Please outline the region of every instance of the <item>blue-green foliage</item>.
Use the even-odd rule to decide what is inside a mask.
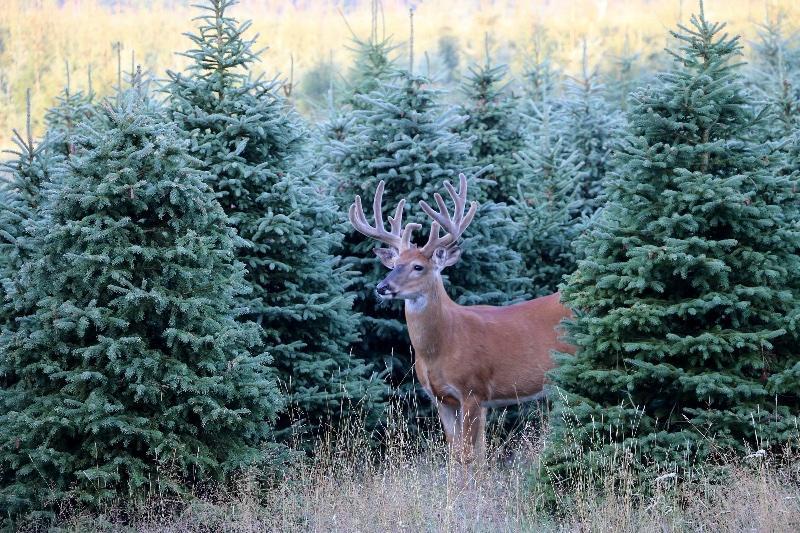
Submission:
[[[513,216],[520,228],[514,247],[522,256],[530,292],[537,296],[551,294],[557,290],[565,275],[575,271],[576,257],[572,245],[581,228],[581,209],[584,205],[580,186],[586,175],[582,168],[580,153],[568,140],[566,116],[562,108],[547,102],[532,105],[532,113],[528,118],[528,146],[516,156],[521,177],[513,203]]]
[[[491,166],[489,171],[484,174],[483,178],[497,182],[492,186],[486,187],[488,197],[495,202],[510,203],[511,199],[516,197],[517,187],[522,177],[522,172],[513,155],[523,149],[525,145],[524,121],[519,111],[519,101],[508,89],[506,80],[509,69],[504,65],[492,65],[489,59],[487,50],[487,59],[483,65],[470,67],[461,88],[465,98],[465,103],[459,107],[458,112],[466,118],[456,129],[463,139],[467,139],[470,146],[470,155],[480,168]]]
[[[607,101],[606,89],[601,80],[597,68],[591,69],[588,64],[587,52],[584,44],[583,61],[580,77],[569,77],[565,84],[564,97],[559,111],[562,116],[560,125],[565,144],[575,152],[580,176],[576,175],[577,185],[575,203],[572,207],[573,217],[591,216],[602,205],[603,184],[606,176],[613,168],[612,152],[626,124],[619,110],[613,108]]]
[[[184,494],[193,483],[222,480],[225,474],[266,459],[263,445],[281,400],[255,324],[238,322],[236,297],[246,290],[243,265],[235,260],[235,248],[243,245],[197,167],[201,163],[190,156],[178,130],[136,91],[130,91],[118,105],[104,106],[106,129],[82,125],[73,138],[76,151],[43,207],[47,225],[35,233],[36,257],[25,263],[16,278],[20,288],[15,300],[29,312],[3,334],[0,345],[5,364],[14,368],[19,380],[0,392],[0,508],[6,516],[29,511],[33,516],[50,516],[69,499],[92,508],[123,495],[132,502],[151,494]]]
[[[646,479],[668,471],[683,477],[700,461],[711,460],[724,453],[760,449],[779,451],[783,445],[796,443],[800,399],[798,333],[800,237],[796,199],[797,177],[776,172],[769,159],[774,147],[760,142],[740,72],[738,39],[722,34],[723,25],[709,23],[702,13],[673,35],[682,47],[672,52],[676,67],[658,77],[658,83],[639,90],[631,101],[629,134],[620,150],[617,173],[608,183],[608,204],[590,232],[578,242],[587,254],[563,290],[564,299],[577,314],[569,329],[578,354],[557,356],[558,368],[551,373],[556,405],[551,417],[551,442],[543,459],[542,477],[551,488],[579,476],[589,482],[614,465],[614,457],[622,458]]]
[[[246,265],[246,280],[252,289],[240,302],[249,309],[242,318],[259,324],[290,402],[292,415],[318,429],[330,417],[351,414],[356,406],[372,420],[380,415],[383,385],[363,361],[350,355],[349,346],[357,340],[358,317],[352,310],[351,277],[331,251],[342,240],[344,218],[318,176],[320,169],[306,160],[307,131],[299,116],[281,95],[278,82],[251,78],[249,70],[259,58],[252,39],[245,38],[250,22],[240,23],[226,14],[234,2],[230,0],[210,0],[203,7],[198,33],[188,34],[195,48],[184,54],[192,60],[185,73],[169,72],[169,113],[190,141],[190,153],[202,161],[202,168],[208,171],[208,181],[242,239],[237,250],[238,259]],[[279,429],[288,428],[294,421],[287,415],[279,420]]]
[[[90,89],[86,92],[79,90],[71,90],[69,79],[69,72],[67,72],[67,84],[59,95],[57,95],[55,105],[46,111],[45,118],[48,134],[52,137],[51,148],[58,153],[67,157],[75,151],[72,138],[79,122],[90,120],[98,114],[94,106],[95,95]]]
[[[37,144],[33,139],[30,122],[30,110],[24,136],[14,129],[13,140],[17,149],[9,152],[12,158],[0,168],[9,178],[0,186],[0,334],[10,327],[15,327],[18,318],[25,315],[29,309],[18,296],[21,288],[17,274],[25,263],[37,255],[37,247],[33,236],[47,223],[41,217],[47,189],[51,184],[54,174],[58,172],[63,158],[52,152],[49,137]],[[4,352],[0,351],[0,388],[10,387],[18,381],[17,369],[5,356]],[[0,401],[0,411],[5,412],[7,406]]]

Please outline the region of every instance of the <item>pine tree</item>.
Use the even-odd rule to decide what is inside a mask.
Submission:
[[[526,278],[530,284],[529,292],[537,296],[555,293],[564,276],[575,271],[577,257],[573,249],[573,242],[580,232],[583,222],[580,208],[583,204],[581,196],[581,184],[587,180],[582,161],[581,153],[565,138],[568,134],[568,117],[562,108],[546,103],[541,103],[533,108],[533,115],[529,116],[530,135],[526,149],[516,154],[519,171],[522,177],[518,185],[512,211],[514,219],[519,225],[520,231],[516,239],[515,248],[523,258]]]
[[[80,126],[75,137],[76,151],[45,208],[48,228],[36,234],[37,258],[25,264],[19,276],[23,290],[16,298],[33,310],[2,336],[0,351],[20,377],[14,386],[0,390],[0,494],[4,516],[26,513],[48,518],[68,499],[93,509],[115,498],[136,501],[149,494],[184,494],[193,483],[219,481],[226,474],[256,462],[268,463],[263,447],[281,400],[254,324],[237,322],[236,294],[245,290],[243,265],[235,261],[234,249],[239,240],[180,138],[180,133],[134,90],[104,110],[109,128],[94,130],[88,123]]]
[[[677,66],[659,77],[659,84],[636,92],[630,114],[630,130],[620,154],[619,174],[609,184],[609,202],[592,231],[579,241],[587,255],[562,291],[565,300],[577,314],[569,332],[577,348],[576,356],[559,355],[557,369],[551,373],[556,405],[551,417],[551,440],[545,452],[543,474],[550,486],[580,475],[589,477],[616,467],[612,457],[628,456],[628,462],[646,481],[665,471],[688,477],[691,468],[722,453],[762,449],[773,453],[796,441],[800,403],[797,281],[800,270],[796,177],[778,176],[769,165],[769,146],[752,140],[756,132],[736,57],[740,54],[739,39],[722,33],[724,24],[709,23],[701,12],[672,36],[683,46],[673,53]]]
[[[514,159],[514,154],[524,148],[525,140],[522,117],[519,113],[519,103],[517,98],[508,92],[505,80],[508,70],[505,65],[492,66],[490,59],[487,41],[486,61],[483,65],[470,67],[462,89],[467,101],[458,111],[467,118],[457,129],[461,137],[471,139],[470,154],[480,168],[491,166],[491,170],[484,175],[485,178],[496,182],[495,186],[487,188],[489,198],[494,201],[508,203],[516,194],[517,185],[521,177],[520,167]]]
[[[444,180],[453,178],[460,172],[475,171],[469,165],[468,144],[452,130],[464,119],[438,104],[439,93],[431,88],[427,79],[404,72],[399,77],[369,95],[359,96],[364,109],[359,112],[357,131],[343,140],[331,144],[340,205],[350,205],[355,195],[371,196],[380,180],[386,180],[385,206],[395,205],[403,197],[411,207],[421,200],[432,201],[433,193],[440,191]],[[520,256],[509,247],[517,229],[509,219],[508,209],[487,199],[487,183],[475,177],[470,184],[470,198],[482,203],[461,247],[464,251],[461,261],[447,273],[449,294],[461,304],[489,303],[507,303],[523,296],[519,274]],[[387,361],[396,385],[410,379],[409,341],[397,307],[382,306],[375,300],[374,287],[387,274],[371,252],[375,244],[352,231],[345,242],[345,254],[363,276],[358,280],[356,306],[363,314],[361,352],[374,361]],[[408,212],[408,220],[430,226],[422,210]]]
[[[582,67],[580,77],[567,79],[565,85],[565,95],[562,101],[564,119],[562,126],[565,143],[577,153],[577,161],[581,174],[574,208],[582,215],[591,216],[601,205],[600,196],[603,190],[603,182],[607,173],[612,169],[612,150],[620,133],[624,128],[624,121],[620,114],[607,103],[605,87],[600,81],[598,70],[589,68],[586,40],[583,40]]]
[[[210,184],[246,245],[239,246],[237,255],[247,268],[246,280],[253,290],[242,303],[250,309],[243,318],[259,323],[293,410],[314,429],[335,413],[349,414],[347,401],[366,400],[358,408],[365,408],[370,418],[380,415],[382,386],[362,360],[350,356],[349,347],[356,339],[358,317],[353,313],[350,276],[331,252],[342,237],[344,217],[330,198],[326,198],[316,170],[304,160],[308,134],[299,117],[278,92],[277,82],[266,82],[249,77],[250,68],[259,59],[253,41],[245,38],[250,22],[240,23],[227,15],[233,0],[208,0],[198,33],[188,35],[196,47],[185,54],[192,60],[186,74],[170,72],[169,97],[170,114],[191,141],[191,152],[210,174]],[[281,418],[279,428],[287,428],[292,420]]]

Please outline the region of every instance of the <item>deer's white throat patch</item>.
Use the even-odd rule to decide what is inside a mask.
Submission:
[[[411,299],[406,299],[405,304],[406,310],[410,312],[415,313],[420,312],[426,308],[428,302],[426,297],[424,295]]]

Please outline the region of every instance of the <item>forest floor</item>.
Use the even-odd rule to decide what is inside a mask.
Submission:
[[[355,427],[340,432],[338,439],[321,439],[312,459],[299,460],[286,470],[278,483],[258,484],[256,475],[246,476],[229,489],[196,496],[189,505],[155,498],[132,513],[111,509],[104,516],[74,516],[63,524],[63,531],[183,532],[188,531],[321,531],[363,532],[428,531],[598,531],[617,532],[640,531],[787,532],[800,530],[800,460],[774,465],[760,452],[733,462],[726,482],[699,479],[691,484],[677,484],[667,475],[663,489],[642,497],[624,470],[609,472],[606,496],[577,485],[562,496],[572,501],[557,518],[536,506],[540,497],[531,481],[543,443],[543,431],[534,427],[518,431],[512,443],[493,437],[487,466],[468,470],[448,462],[438,427],[420,438],[405,430],[396,431],[386,449],[368,451],[366,431]]]

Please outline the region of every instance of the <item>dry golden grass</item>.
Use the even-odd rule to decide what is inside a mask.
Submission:
[[[233,531],[338,531],[346,532],[427,531],[575,531],[628,532],[643,531],[784,532],[800,530],[800,461],[772,465],[769,457],[731,460],[731,477],[720,485],[701,478],[692,484],[675,486],[669,479],[649,497],[639,494],[624,464],[606,474],[608,494],[602,497],[578,483],[564,489],[563,498],[572,502],[556,517],[545,513],[535,505],[539,494],[531,487],[529,474],[536,469],[543,439],[538,423],[523,430],[511,445],[494,439],[490,461],[485,468],[467,470],[448,462],[438,428],[418,440],[399,422],[391,436],[389,449],[366,451],[367,432],[357,422],[320,441],[314,458],[297,462],[278,482],[259,486],[256,473],[243,477],[234,487],[205,494],[185,505],[156,498],[128,513],[113,507],[103,516],[77,515],[64,520],[63,530],[76,532],[111,531],[146,532]]]
[[[32,87],[35,133],[43,132],[43,113],[66,82],[64,63],[69,60],[73,88],[85,89],[87,68],[93,68],[94,88],[103,95],[109,92],[117,78],[117,57],[112,44],[121,41],[124,68],[129,69],[131,55],[158,78],[168,69],[180,69],[186,60],[174,52],[187,49],[188,41],[181,33],[192,29],[197,11],[188,7],[188,0],[131,0],[118,2],[118,8],[103,7],[99,0],[3,0],[0,10],[0,147],[8,147],[11,128],[23,126],[25,88]],[[525,60],[534,28],[542,27],[555,44],[556,59],[567,72],[574,71],[580,55],[582,37],[588,39],[593,61],[608,67],[625,46],[646,56],[661,49],[667,41],[667,30],[698,8],[693,0],[650,1],[646,0],[545,0],[509,2],[482,0],[432,0],[418,3],[415,14],[415,48],[419,67],[425,69],[424,53],[428,51],[434,65],[438,42],[441,35],[453,35],[463,49],[462,66],[483,56],[484,33],[491,34],[496,55],[519,71]],[[243,0],[232,12],[239,19],[253,19],[253,29],[261,34],[260,43],[271,48],[264,54],[261,68],[272,76],[280,72],[288,75],[293,55],[295,80],[300,80],[315,64],[331,60],[342,71],[350,62],[350,28],[361,37],[369,36],[371,23],[370,1],[348,2],[345,22],[339,12],[342,0],[309,0],[293,2],[282,0]],[[706,11],[710,19],[728,21],[731,30],[750,38],[755,32],[754,22],[762,21],[767,12],[785,11],[789,20],[800,21],[800,4],[794,0],[706,0]],[[384,0],[378,28],[401,44],[407,39],[409,22],[406,1]]]

